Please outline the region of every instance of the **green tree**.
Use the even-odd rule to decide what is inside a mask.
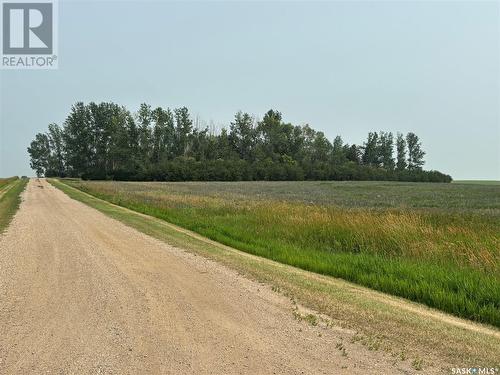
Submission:
[[[92,130],[90,126],[90,116],[88,110],[82,102],[77,102],[71,109],[70,113],[64,123],[63,139],[64,143],[64,157],[69,175],[73,177],[81,177],[90,171],[90,169],[94,153],[93,148],[93,139]]]
[[[108,172],[114,175],[117,173],[124,176],[130,175],[134,170],[134,159],[129,137],[129,119],[132,117],[128,110],[123,107],[114,106],[111,118],[109,120],[111,124],[112,134],[110,138],[108,154],[107,158],[108,162]]]
[[[49,166],[50,152],[50,147],[49,138],[47,134],[41,133],[37,133],[34,140],[33,140],[28,148],[28,152],[30,156],[30,166],[36,173],[38,177],[44,176]]]
[[[255,160],[255,149],[257,141],[257,132],[254,125],[254,118],[247,113],[242,113],[240,110],[235,116],[234,121],[230,125],[229,139],[233,148],[240,158],[244,160],[251,161]]]
[[[406,157],[406,141],[402,133],[397,133],[396,144],[397,156],[396,169],[400,171],[405,170],[407,166]]]
[[[378,132],[369,132],[368,138],[363,147],[363,151],[362,160],[363,164],[373,166],[379,166],[380,162],[379,157],[378,136]]]
[[[350,145],[346,144],[344,146],[344,152],[348,161],[353,162],[356,164],[360,164],[361,160],[361,154],[360,147],[355,144]]]
[[[186,106],[172,111],[159,107],[153,110],[146,104],[142,104],[135,115],[114,103],[90,103],[86,105],[80,102],[73,105],[61,129],[55,124],[50,125],[47,133],[38,133],[28,149],[31,165],[38,175],[79,177],[95,179],[109,178],[118,179],[169,180],[237,180],[243,179],[290,180],[385,180],[449,182],[451,177],[436,171],[422,171],[424,153],[417,135],[409,132],[406,139],[399,133],[396,140],[397,156],[397,172],[393,171],[395,164],[393,153],[393,135],[389,132],[371,132],[363,146],[345,144],[339,135],[330,143],[324,133],[316,131],[309,126],[297,126],[283,122],[281,112],[269,110],[258,123],[247,113],[238,112],[227,131],[224,127],[218,136],[213,130],[193,128],[193,122]],[[407,148],[409,169],[406,169],[406,152]]]
[[[65,168],[63,150],[64,145],[63,142],[63,132],[61,128],[56,124],[53,123],[48,125],[48,135],[50,151],[50,156],[48,162],[48,168],[51,172],[49,173],[54,176],[65,177]]]
[[[152,115],[151,106],[144,103],[140,105],[139,110],[137,114],[138,130],[138,152],[140,159],[140,164],[142,169],[145,170],[149,168],[152,154],[152,130],[151,132]]]
[[[423,158],[424,158],[425,154],[421,147],[421,143],[418,136],[410,131],[406,137],[406,141],[408,149],[408,169],[413,170],[417,170],[421,169],[425,162]]]
[[[312,147],[313,160],[317,162],[328,162],[332,151],[332,146],[326,137],[323,132],[316,132],[315,135]]]
[[[337,166],[340,165],[344,164],[347,160],[346,153],[346,149],[345,151],[343,141],[341,137],[342,136],[336,136],[333,142],[332,153],[332,163]]]
[[[175,133],[173,114],[169,109],[165,110],[159,107],[152,111],[152,116],[154,124],[152,136],[153,149],[152,154],[152,162],[157,163],[168,158],[169,149],[170,151],[174,144],[174,131]]]
[[[111,148],[114,148],[113,152],[116,158],[116,140],[113,138],[118,136],[123,139],[123,135],[125,120],[123,114],[124,109],[112,102],[104,102],[97,104],[92,102],[86,107],[89,114],[89,125],[92,135],[92,159],[89,174],[101,178],[107,178],[110,173],[116,168],[116,160],[112,158],[111,152]]]
[[[221,133],[217,138],[217,147],[216,158],[222,160],[227,160],[232,158],[233,152],[227,129],[223,128],[221,131]]]
[[[174,110],[175,120],[176,144],[176,156],[189,156],[190,151],[191,147],[190,141],[190,137],[193,127],[193,123],[188,110],[185,106]]]
[[[192,140],[192,151],[193,157],[197,160],[206,160],[210,158],[212,154],[211,153],[211,146],[210,141],[208,135],[208,128],[206,128],[201,130],[197,129],[193,129]]]
[[[269,158],[272,160],[279,160],[281,148],[280,132],[282,116],[280,112],[273,110],[269,110],[258,124],[257,129],[261,138],[260,147],[262,156],[261,157],[262,159]]]
[[[388,170],[393,170],[395,167],[395,161],[393,155],[393,149],[394,145],[393,142],[393,135],[391,132],[387,132],[381,131],[379,134],[378,142],[379,164],[384,168]]]

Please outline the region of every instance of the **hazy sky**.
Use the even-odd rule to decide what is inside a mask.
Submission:
[[[227,124],[239,109],[260,116],[271,107],[280,110],[285,120],[297,124],[309,123],[312,127],[325,132],[330,139],[339,134],[348,142],[361,143],[369,130],[415,131],[420,136],[427,154],[425,167],[449,173],[456,179],[500,179],[500,2],[402,1],[396,2],[248,2],[209,2],[199,3],[126,1],[82,2],[59,0],[59,69],[55,71],[0,71],[0,176],[31,174],[26,148],[36,132],[44,131],[50,122],[62,123],[71,105],[77,101],[113,101],[135,110],[143,102],[166,107],[187,106],[193,114],[208,122]]]

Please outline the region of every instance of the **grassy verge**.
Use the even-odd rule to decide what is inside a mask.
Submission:
[[[11,177],[9,178],[0,178],[0,193],[4,190],[14,181],[18,179],[18,177]]]
[[[82,202],[127,225],[163,241],[220,262],[255,280],[273,285],[273,289],[329,317],[333,323],[333,327],[348,328],[352,333],[352,340],[367,346],[371,350],[381,350],[394,357],[395,361],[405,361],[421,363],[424,370],[430,366],[439,368],[448,373],[451,367],[465,367],[481,365],[492,367],[500,365],[500,331],[458,319],[419,305],[354,285],[344,281],[312,273],[238,251],[156,218],[140,214],[93,197],[55,180],[49,181],[72,198]]]
[[[309,271],[340,278],[387,293],[428,305],[458,316],[500,327],[500,253],[499,218],[496,214],[488,215],[465,211],[458,214],[454,212],[416,209],[383,209],[355,208],[321,205],[310,205],[300,202],[226,195],[208,195],[203,193],[185,192],[179,195],[176,191],[164,192],[163,185],[68,181],[68,184],[109,202],[170,222],[237,249]],[[372,189],[372,185],[358,185],[363,191]]]
[[[17,210],[19,206],[20,202],[20,194],[24,189],[29,179],[11,179],[7,185],[6,183],[1,191],[0,189],[0,232],[4,230],[8,225],[13,216]]]

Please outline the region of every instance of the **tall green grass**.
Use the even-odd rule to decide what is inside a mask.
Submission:
[[[0,232],[2,232],[8,225],[19,206],[20,202],[20,194],[24,189],[29,179],[23,179],[11,178],[9,182],[4,185],[4,189],[0,188]],[[7,190],[6,185],[14,182],[14,185]]]
[[[166,193],[163,184],[81,182],[71,180],[69,184],[93,195],[111,202],[176,224],[238,249],[314,272],[339,277],[375,289],[428,305],[459,316],[500,327],[500,240],[498,222],[494,213],[490,218],[482,214],[441,210],[352,208],[335,205],[311,205],[300,201],[247,197],[240,191],[236,194],[207,194],[176,191],[175,185]],[[283,182],[282,189],[286,189],[288,184]]]

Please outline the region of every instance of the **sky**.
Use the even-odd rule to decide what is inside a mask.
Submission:
[[[187,106],[193,115],[208,123],[227,125],[239,109],[260,117],[271,107],[282,112],[284,120],[298,125],[307,123],[332,139],[339,134],[346,142],[361,144],[369,131],[415,132],[421,139],[426,155],[425,169],[436,169],[449,174],[455,179],[500,179],[500,2],[458,1],[409,1],[255,2],[79,1],[59,0],[59,35],[58,70],[0,70],[0,176],[32,175],[26,149],[36,133],[45,131],[50,122],[62,124],[72,104],[78,101],[113,101],[135,111],[142,102],[164,107]]]

